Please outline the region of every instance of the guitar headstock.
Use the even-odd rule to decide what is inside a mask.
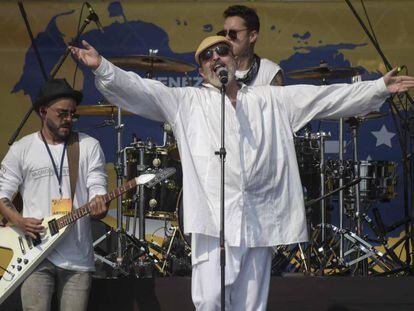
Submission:
[[[149,188],[153,187],[154,186],[158,183],[162,181],[176,173],[176,168],[172,167],[168,167],[170,168],[166,168],[150,171],[139,176],[135,178],[137,185],[144,185]]]

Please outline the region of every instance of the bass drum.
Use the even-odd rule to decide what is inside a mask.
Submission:
[[[176,206],[176,214],[178,222],[178,226],[180,238],[182,238],[185,242],[187,247],[191,248],[191,235],[189,234],[184,234],[184,225],[183,218],[184,214],[183,207],[183,192],[182,188],[179,194]]]

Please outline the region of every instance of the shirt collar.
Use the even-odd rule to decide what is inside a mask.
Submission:
[[[201,85],[204,87],[216,90],[217,92],[221,92],[220,91],[218,88],[211,84],[207,82],[203,82]],[[247,88],[249,88],[248,85],[245,84],[241,82],[239,82],[237,83],[241,86],[240,87],[239,91],[247,91],[246,87]]]

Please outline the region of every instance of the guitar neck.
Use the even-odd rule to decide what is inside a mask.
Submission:
[[[90,203],[88,203],[75,210],[56,220],[57,228],[59,230],[64,227],[69,225],[91,212],[91,208]],[[130,180],[124,184],[120,187],[106,194],[103,198],[105,203],[109,202],[121,195],[127,191],[137,186],[136,178]]]

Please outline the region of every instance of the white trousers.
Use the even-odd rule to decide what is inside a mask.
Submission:
[[[248,248],[243,244],[239,247],[226,247],[225,286],[225,291],[226,311],[252,310],[253,311],[266,310],[270,280],[272,253],[272,248],[266,247]],[[199,260],[193,265],[192,272],[192,296],[193,302],[197,310],[202,311],[211,311],[220,310],[221,294],[220,250],[219,239],[197,234],[192,234],[196,241],[197,249],[192,251],[200,252],[195,257],[204,258]]]

